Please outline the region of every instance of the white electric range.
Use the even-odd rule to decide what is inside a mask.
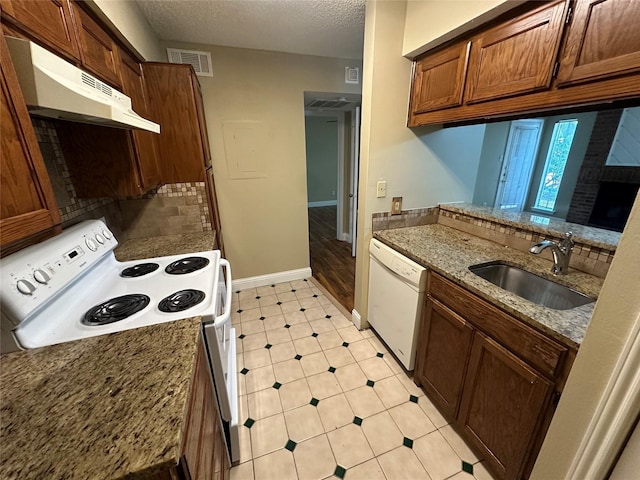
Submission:
[[[31,349],[197,316],[203,318],[203,336],[207,347],[212,376],[228,441],[232,462],[236,461],[239,447],[238,436],[238,404],[235,332],[230,319],[232,283],[230,264],[216,250],[122,262],[116,260],[113,250],[118,244],[113,234],[101,220],[89,220],[64,230],[60,235],[0,259],[0,293],[2,320],[3,350],[12,343],[16,348]]]

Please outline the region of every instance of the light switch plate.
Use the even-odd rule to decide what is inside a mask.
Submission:
[[[378,181],[377,183],[377,187],[376,194],[377,198],[382,198],[386,197],[386,193],[387,183],[386,181]]]
[[[392,198],[391,211],[391,215],[400,215],[402,211],[402,197],[394,197]]]

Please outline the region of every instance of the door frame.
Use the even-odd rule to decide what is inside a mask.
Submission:
[[[336,239],[344,241],[349,234],[343,230],[343,211],[345,191],[344,177],[343,173],[344,169],[345,155],[344,156],[345,146],[345,137],[344,133],[345,115],[345,111],[330,110],[326,111],[304,110],[305,117],[324,117],[337,118],[337,132],[338,136],[337,140],[338,146],[337,158],[338,162],[337,169],[337,179],[336,200],[337,204]],[[306,162],[306,154],[305,156],[305,164]]]

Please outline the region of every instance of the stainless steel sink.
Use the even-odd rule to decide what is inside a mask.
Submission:
[[[558,310],[566,310],[590,303],[595,301],[595,299],[572,289],[517,267],[512,266],[500,261],[495,261],[476,265],[468,267],[470,271],[497,286],[524,298],[539,305]]]

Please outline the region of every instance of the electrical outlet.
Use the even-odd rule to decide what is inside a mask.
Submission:
[[[377,198],[382,198],[386,197],[386,193],[387,183],[386,181],[378,181],[377,184]]]
[[[391,215],[397,215],[401,214],[402,208],[402,197],[393,197],[392,201],[391,210]]]

